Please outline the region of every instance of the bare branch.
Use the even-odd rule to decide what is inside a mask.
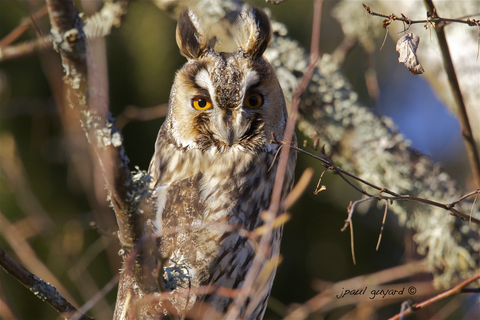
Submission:
[[[85,320],[92,320],[94,319],[78,312],[76,308],[72,305],[51,285],[32,274],[10,257],[0,248],[0,264],[5,271],[10,274],[23,285],[31,291],[38,297],[50,305],[64,317],[70,319],[77,314],[81,316],[74,319]]]
[[[480,193],[480,188],[476,190],[466,194],[453,202],[448,205],[452,207],[453,207],[460,202],[471,196],[476,195]]]
[[[375,273],[362,275],[352,278],[337,282],[333,284],[329,283],[326,284],[319,280],[316,280],[313,285],[316,290],[321,292],[313,297],[303,304],[295,308],[284,318],[285,320],[306,319],[309,315],[319,311],[323,312],[327,312],[335,308],[351,304],[358,304],[363,299],[369,299],[363,296],[350,296],[340,300],[336,296],[345,288],[362,288],[366,286],[373,287],[378,287],[383,284],[409,277],[417,274],[426,272],[425,261],[418,261],[407,264],[383,270]],[[400,285],[403,287],[413,285],[421,292],[428,295],[434,293],[433,285],[429,282],[406,283]],[[390,303],[396,302],[400,299],[405,299],[401,296],[389,296],[385,298],[391,298]],[[388,288],[392,289],[392,284]]]
[[[400,134],[391,119],[379,117],[360,102],[340,67],[333,62],[331,56],[324,54],[321,59],[301,102],[298,123],[298,127],[306,136],[315,137],[325,146],[325,151],[337,162],[364,181],[369,181],[378,185],[386,185],[401,194],[414,194],[419,198],[427,199],[441,203],[450,203],[463,195],[461,188],[449,175],[430,159],[409,147],[409,142]],[[478,225],[472,223],[471,227],[465,228],[461,219],[453,219],[442,211],[450,208],[437,209],[430,206],[420,206],[414,211],[397,201],[388,207],[398,218],[401,225],[406,223],[416,234],[415,239],[420,253],[428,256],[431,270],[434,274],[436,283],[448,286],[453,276],[461,274],[463,278],[469,277],[479,263],[474,247],[479,242]],[[307,51],[286,36],[279,36],[272,41],[266,57],[280,61],[274,65],[287,100],[292,99],[292,94],[301,77],[306,71],[305,61],[308,61]],[[468,253],[462,257],[469,266],[468,271],[459,266],[458,251]],[[454,208],[461,212],[471,211],[471,204],[463,202]],[[325,163],[326,159],[317,157]]]
[[[480,225],[480,220],[472,217],[453,208],[455,205],[469,197],[480,192],[479,190],[474,191],[449,204],[440,203],[436,201],[408,195],[402,195],[392,191],[387,188],[383,188],[364,180],[349,172],[335,165],[331,159],[329,159],[327,155],[322,152],[317,150],[323,157],[319,157],[292,145],[291,148],[297,151],[308,155],[320,161],[327,171],[328,169],[332,170],[338,174],[352,187],[364,195],[368,196],[369,198],[358,200],[350,204],[348,211],[349,215],[342,230],[344,231],[352,216],[354,208],[357,203],[375,199],[388,201],[401,200],[412,201],[426,204],[441,208],[450,211],[452,215],[465,221],[470,221]],[[379,191],[379,195],[375,195],[364,190],[358,187],[345,177],[346,175],[366,185]],[[385,193],[393,196],[385,196],[380,193]]]
[[[435,29],[441,50],[445,68],[453,95],[458,108],[458,112],[462,129],[462,134],[466,146],[467,152],[472,170],[472,174],[477,188],[480,188],[480,156],[473,135],[464,101],[459,84],[446,38],[444,27],[444,25],[439,25]],[[431,20],[439,19],[434,5],[432,0],[424,0],[431,14]],[[478,23],[476,20],[475,25]]]
[[[383,14],[372,11],[370,7],[362,3],[363,6],[368,13],[373,16],[377,16],[385,18],[391,21],[401,21],[409,25],[414,24],[425,23],[423,24],[432,23],[436,23],[440,22],[449,23],[461,23],[466,24],[470,26],[475,26],[480,20],[470,19],[468,18],[475,15],[467,16],[454,19],[446,18],[435,17],[425,20],[412,20],[402,14],[402,18],[394,14],[388,15]],[[468,20],[462,20],[466,18]]]
[[[285,210],[286,210],[294,204],[300,197],[306,189],[315,171],[311,168],[307,168],[299,179],[297,183],[293,188],[289,194],[288,194],[283,203],[283,206]]]
[[[132,121],[146,121],[160,118],[166,116],[167,112],[167,104],[163,104],[147,108],[143,108],[131,105],[126,106],[122,113],[118,115],[116,120],[116,124],[119,128],[123,128],[128,123]]]
[[[128,166],[129,160],[125,152],[121,134],[115,127],[108,111],[107,101],[99,96],[107,96],[106,88],[102,87],[89,91],[89,87],[95,83],[88,83],[87,69],[96,74],[95,60],[89,61],[89,68],[87,68],[87,44],[82,22],[78,15],[71,0],[48,0],[47,5],[49,9],[54,46],[60,54],[65,72],[64,82],[66,86],[68,110],[74,110],[81,123],[93,151],[91,155],[94,161],[98,161],[99,167],[104,179],[111,204],[114,210],[118,226],[118,236],[122,249],[122,257],[125,261],[131,251],[138,245],[144,231],[148,229],[143,217],[149,215],[150,205],[148,201],[151,195],[151,191],[149,187],[150,179],[146,172],[139,171],[133,176]],[[149,253],[144,254],[144,250],[139,250],[133,255],[135,263],[130,264],[132,272],[122,275],[118,291],[116,312],[120,313],[128,309],[130,303],[136,303],[141,295],[146,294],[156,289],[155,283],[151,279],[151,269],[155,256]],[[132,296],[130,290],[135,285],[142,288],[141,294]],[[106,30],[102,29],[94,31],[102,33]],[[119,305],[127,308],[122,310]],[[89,54],[89,60],[94,58]]]
[[[89,300],[72,316],[72,320],[82,320],[82,312],[84,313],[91,309],[99,300],[103,299],[105,295],[113,289],[117,284],[119,280],[119,275],[117,274],[100,290]]]
[[[64,79],[68,92],[68,101],[71,107],[77,111],[88,138],[99,160],[106,182],[119,227],[119,238],[122,245],[129,248],[133,248],[136,242],[141,236],[141,226],[140,217],[136,210],[135,190],[128,164],[129,160],[125,154],[121,134],[116,130],[105,112],[104,107],[96,106],[90,108],[88,104],[89,100],[87,79],[86,38],[83,29],[83,24],[71,0],[48,0],[47,5],[49,9],[54,44],[61,56],[66,75]]]
[[[350,227],[350,238],[351,252],[353,264],[356,265],[355,251],[354,248],[354,240],[353,223],[351,219],[348,223]]]
[[[381,240],[383,233],[386,217],[388,209],[388,201],[386,201],[385,204],[385,208],[383,217],[382,222],[381,229],[379,235],[379,236],[376,247],[376,251],[378,251],[378,250]]]
[[[34,40],[28,41],[15,45],[8,46],[4,48],[0,49],[0,63],[13,60],[20,59],[32,56],[44,51],[53,49],[52,44],[52,39],[50,35],[45,37],[39,38]]]
[[[479,279],[480,279],[480,273],[478,273],[467,279],[451,289],[441,293],[423,302],[410,305],[405,311],[398,314],[390,318],[390,320],[396,320],[401,319],[401,315],[406,316],[420,310],[425,307],[442,300],[457,294],[462,293],[464,288],[471,283]]]
[[[28,18],[23,20],[18,26],[2,39],[0,41],[0,50],[2,50],[6,47],[12,43],[28,30],[32,22],[44,16],[48,13],[47,7],[45,6],[33,14]]]
[[[0,42],[0,62],[2,62],[25,58],[45,51],[55,49],[53,40],[51,35],[23,42],[16,45],[9,45],[15,40],[30,26],[26,19],[19,26],[3,39]],[[126,12],[127,0],[122,0],[113,2],[106,2],[100,11],[93,15],[85,19],[84,33],[87,39],[91,39],[104,37],[111,33],[112,29],[120,26],[122,17]],[[47,12],[45,8],[32,15],[31,20],[34,21],[42,16]]]
[[[33,249],[17,227],[13,224],[0,212],[0,217],[2,224],[3,231],[2,234],[21,262],[26,267],[44,280],[52,284],[61,291],[66,298],[73,304],[77,304],[77,303],[67,290],[57,278],[38,257]]]

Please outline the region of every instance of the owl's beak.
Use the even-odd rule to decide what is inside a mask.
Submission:
[[[234,131],[232,127],[233,123],[232,111],[227,109],[224,118],[224,120],[227,130],[228,146],[232,146],[236,141],[234,141],[235,136]]]

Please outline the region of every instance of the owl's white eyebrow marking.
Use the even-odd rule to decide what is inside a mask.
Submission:
[[[251,86],[258,83],[260,79],[259,80],[259,76],[257,72],[253,70],[248,70],[242,82],[241,87],[242,92],[244,92]]]
[[[214,91],[214,87],[211,79],[209,74],[207,70],[203,69],[200,71],[199,71],[195,77],[195,83],[201,87],[209,91],[210,93]]]

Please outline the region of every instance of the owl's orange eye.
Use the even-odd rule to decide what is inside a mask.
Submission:
[[[195,97],[192,101],[192,105],[195,109],[200,110],[205,110],[211,107],[212,105],[209,99],[201,97]]]
[[[254,94],[250,94],[245,100],[245,105],[250,108],[257,108],[263,105],[264,101],[263,102],[263,97],[261,94],[257,93],[252,93]]]

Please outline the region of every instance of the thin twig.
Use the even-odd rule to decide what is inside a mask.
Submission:
[[[362,3],[363,7],[365,8],[366,12],[373,16],[377,16],[382,17],[388,19],[392,21],[398,20],[407,23],[408,25],[415,24],[421,24],[442,22],[447,23],[461,23],[466,24],[470,26],[475,26],[477,20],[468,18],[469,16],[453,19],[447,18],[443,18],[437,17],[425,20],[412,20],[408,18],[402,14],[402,18],[394,14],[388,15],[383,14],[372,11],[370,7]],[[467,18],[467,21],[462,19]],[[476,16],[475,14],[470,16]]]
[[[471,223],[472,219],[473,211],[478,195],[477,193],[472,204],[471,210],[470,212],[470,216],[469,223]]]
[[[378,197],[373,196],[367,198],[361,199],[354,201],[350,201],[350,203],[347,210],[348,210],[348,216],[346,220],[345,219],[345,223],[341,230],[343,232],[349,224],[351,222],[354,210],[356,205],[361,203],[364,202],[378,199]]]
[[[351,249],[351,253],[354,266],[355,265],[356,265],[355,251],[354,248],[354,240],[353,223],[351,219],[349,222],[350,229]]]
[[[0,62],[4,62],[27,57],[46,51],[54,49],[54,43],[51,35],[44,36],[40,35],[37,39],[30,40],[14,45],[9,45],[28,28],[28,21],[26,20],[15,29],[8,35],[0,41]],[[88,39],[99,38],[104,37],[110,33],[112,29],[120,26],[121,17],[126,13],[125,7],[128,5],[129,0],[120,0],[113,2],[106,2],[100,11],[93,15],[85,19],[85,27],[83,28],[85,35]],[[35,25],[35,19],[40,18],[45,13],[41,10],[32,16],[31,22]]]
[[[462,282],[453,288],[437,295],[423,302],[419,303],[412,304],[409,309],[408,307],[403,314],[405,317],[425,307],[444,299],[463,292],[464,287],[477,280],[480,279],[480,273],[478,273]],[[396,320],[400,319],[400,312],[388,320]]]
[[[400,320],[403,320],[404,316],[404,313],[407,308],[410,308],[412,302],[410,301],[412,300],[407,300],[403,302],[402,301],[400,315]]]
[[[99,291],[89,300],[73,315],[71,320],[80,320],[82,316],[82,312],[84,313],[90,310],[100,299],[104,298],[106,294],[112,290],[118,283],[119,279],[119,275],[117,274]]]
[[[77,309],[64,298],[53,286],[37,277],[24,268],[9,256],[0,248],[0,265],[6,272],[10,274],[23,285],[31,291],[38,297],[47,303],[67,319],[71,319],[76,314],[81,315],[75,319],[81,320],[93,320],[93,319],[83,314],[79,313]]]
[[[42,8],[33,14],[30,15],[29,18],[24,19],[19,25],[3,38],[0,41],[0,50],[1,50],[6,47],[12,43],[16,40],[28,30],[32,22],[44,16],[48,13],[47,7],[43,6]]]
[[[53,51],[52,41],[52,37],[50,35],[43,37],[28,41],[23,42],[16,45],[11,45],[0,49],[0,63],[24,58],[29,57],[42,52],[49,50]]]
[[[367,297],[359,295],[355,296],[345,296],[344,299],[338,299],[335,295],[339,295],[345,287],[345,289],[370,287],[377,287],[383,284],[410,277],[416,274],[427,272],[425,265],[425,261],[416,261],[411,263],[383,270],[369,274],[365,274],[324,286],[315,285],[320,281],[315,281],[314,285],[314,289],[321,292],[310,299],[303,304],[295,308],[284,318],[285,320],[308,319],[310,314],[317,312],[327,312],[335,308],[351,304],[356,304],[364,299],[371,301]],[[433,286],[430,282],[429,284],[424,283],[415,283],[415,287],[418,289],[423,286],[422,290],[417,290],[422,293],[432,294]],[[407,286],[412,285],[412,283],[403,283]],[[396,298],[393,296],[387,296],[386,298]],[[392,288],[390,284],[388,289]],[[395,302],[395,299],[390,302]]]
[[[306,189],[312,177],[313,177],[314,171],[312,168],[307,168],[303,173],[296,184],[291,191],[286,197],[283,203],[283,207],[285,211],[286,210],[297,201]]]
[[[378,251],[381,240],[383,234],[385,222],[388,209],[388,201],[386,201],[385,204],[384,214],[383,216],[381,228],[379,235],[379,236],[376,247],[376,251]]]
[[[313,192],[314,195],[316,195],[320,192],[327,189],[326,188],[323,184],[320,188],[320,184],[324,174],[328,171],[328,168],[325,168],[323,172],[322,172],[320,176],[316,187],[314,191]]]
[[[389,27],[388,26],[384,29],[386,29],[385,31],[385,35],[381,46],[379,50],[380,51],[381,51],[386,41],[386,39],[388,35],[388,31]]]
[[[128,123],[132,121],[147,121],[156,119],[161,118],[166,116],[168,104],[163,104],[155,106],[146,108],[139,107],[132,105],[126,106],[122,113],[119,114],[116,118],[116,123],[117,127],[122,128]]]
[[[340,175],[348,184],[361,193],[369,197],[373,197],[379,200],[394,201],[394,200],[411,201],[418,202],[438,207],[451,212],[452,215],[465,221],[470,221],[476,224],[480,225],[480,219],[475,218],[470,215],[461,212],[453,208],[454,205],[472,195],[480,191],[474,191],[454,202],[450,204],[441,203],[427,199],[406,195],[401,195],[388,189],[377,186],[354,175],[335,165],[332,160],[329,159],[327,155],[322,153],[323,157],[317,156],[295,146],[291,146],[292,149],[310,156],[320,161],[322,165]],[[366,185],[379,191],[379,194],[375,195],[366,191],[352,183],[346,176],[348,176]],[[381,195],[383,192],[392,196]]]
[[[466,194],[453,202],[448,205],[452,207],[453,207],[457,204],[465,199],[474,195],[476,195],[480,193],[480,189],[478,189],[476,190]]]
[[[280,145],[275,153],[275,155],[273,159],[272,163],[268,169],[267,172],[269,172],[272,168],[274,165],[279,153],[281,152],[283,145]]]
[[[38,257],[33,249],[23,235],[17,228],[16,225],[11,223],[0,211],[0,218],[2,225],[2,234],[5,239],[20,260],[21,263],[27,268],[43,279],[47,281],[60,290],[66,298],[72,303],[77,305],[77,303],[73,297],[57,278],[49,269]]]

